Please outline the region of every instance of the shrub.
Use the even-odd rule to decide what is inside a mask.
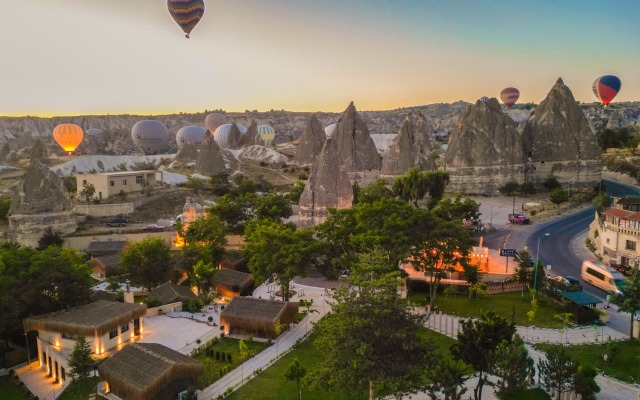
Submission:
[[[227,357],[227,361],[230,363],[232,363],[232,355],[231,353],[227,353],[226,355]]]
[[[215,351],[215,358],[216,360],[220,360],[220,353],[219,351]]]
[[[201,342],[201,340],[200,339],[196,339],[196,343],[199,345]]]
[[[506,196],[511,196],[515,191],[519,189],[520,185],[516,182],[515,181],[511,181],[506,183],[502,186],[500,187],[499,188],[500,193]]]
[[[209,315],[208,320],[210,323],[213,321],[213,317],[211,316],[210,317]]]
[[[551,175],[550,176],[546,178],[542,185],[549,191],[556,189],[561,187],[561,185],[555,176]]]
[[[534,186],[533,182],[525,182],[520,185],[519,184],[519,189],[522,194],[535,194],[536,192],[535,186]]]

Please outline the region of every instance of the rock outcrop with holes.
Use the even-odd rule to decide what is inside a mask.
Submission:
[[[523,132],[525,155],[533,167],[533,172],[525,178],[536,182],[541,182],[550,175],[554,175],[560,182],[574,185],[575,190],[589,190],[590,186],[600,181],[602,168],[601,151],[584,113],[574,98],[571,91],[559,78],[546,97],[534,111],[528,120]]]
[[[328,215],[328,208],[342,209],[351,207],[354,198],[351,184],[348,174],[348,170],[339,153],[337,143],[334,138],[329,138],[325,143],[311,172],[299,201],[299,211],[298,226],[303,227],[310,227],[324,222]]]
[[[33,159],[14,192],[9,213],[9,238],[23,246],[36,247],[40,239],[50,227],[53,233],[67,234],[75,232],[77,226],[76,221],[71,211],[71,203],[67,189],[60,177],[41,162]]]
[[[226,171],[226,166],[223,159],[220,148],[214,139],[212,135],[207,134],[201,144],[196,163],[195,172],[202,175],[209,176]]]
[[[395,137],[392,144],[387,151],[382,163],[381,176],[388,176],[403,175],[411,168],[416,166],[423,170],[435,170],[436,167],[435,162],[431,154],[432,150],[430,143],[430,137],[429,133],[431,129],[427,120],[421,112],[410,112],[400,128],[399,132]]]
[[[308,120],[304,127],[302,135],[293,162],[298,165],[310,165],[315,162],[323,146],[326,139],[326,135],[322,124],[314,113]]]
[[[359,115],[353,102],[351,102],[338,121],[334,132],[332,138],[336,141],[337,149],[349,172],[352,173],[363,171],[379,170],[381,166],[381,161],[374,142],[371,137],[366,123],[363,118]]]
[[[196,161],[198,157],[198,150],[197,145],[192,142],[186,142],[178,151],[175,156],[174,160],[179,162],[186,163]]]
[[[522,147],[522,135],[518,132],[516,122],[503,112],[497,99],[492,98],[485,102],[478,100],[475,104],[468,107],[460,116],[449,138],[449,145],[444,157],[445,167],[450,176],[450,182],[448,190],[470,194],[497,194],[499,187],[510,181],[522,182],[524,178],[524,159]]]

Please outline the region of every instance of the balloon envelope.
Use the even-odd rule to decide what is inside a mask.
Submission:
[[[80,126],[73,124],[60,124],[55,127],[53,132],[53,136],[57,143],[70,155],[77,147],[82,141],[84,136],[82,128]]]
[[[222,125],[227,123],[226,115],[219,113],[209,113],[205,119],[205,125],[211,134],[214,134],[217,128]]]
[[[275,131],[271,126],[267,125],[260,125],[257,127],[257,131],[261,138],[264,142],[265,146],[271,143],[275,137]]]
[[[506,107],[510,109],[517,101],[520,95],[520,93],[518,89],[512,87],[508,87],[508,88],[503,89],[500,94],[501,99],[503,103]]]
[[[485,96],[484,96],[480,98],[480,102],[481,101],[485,103],[489,100],[489,97]]]
[[[146,154],[157,154],[167,149],[167,143],[169,135],[168,129],[162,122],[155,120],[144,120],[136,123],[133,127],[131,133],[134,143]]]
[[[187,38],[193,29],[198,23],[203,16],[205,7],[203,0],[168,0],[167,3],[168,9],[172,17],[185,33]]]
[[[325,127],[324,129],[326,137],[327,138],[331,138],[336,128],[336,122]]]
[[[198,126],[187,126],[180,129],[176,134],[176,140],[178,148],[182,148],[185,143],[190,142],[196,144],[200,144],[206,133],[206,129]]]
[[[619,78],[615,76],[611,75],[607,75],[599,77],[595,80],[592,86],[593,91],[595,95],[604,105],[608,105],[612,101],[619,91],[621,87],[621,82]]]
[[[229,143],[229,138],[231,129],[233,124],[224,124],[219,126],[214,133],[214,139],[221,148],[227,148]],[[247,128],[240,124],[236,124],[241,134],[245,134],[247,132]]]

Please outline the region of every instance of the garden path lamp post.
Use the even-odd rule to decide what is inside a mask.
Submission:
[[[540,240],[542,235],[538,236],[537,246],[536,261],[534,267],[534,289],[533,287],[534,293],[534,300],[537,299],[537,280],[538,268],[539,256]],[[545,235],[546,237],[550,236],[550,233],[544,233],[544,237]]]
[[[24,333],[26,346],[28,361],[28,365],[30,369],[30,353],[28,340],[29,340],[28,336],[28,332],[26,332]]]

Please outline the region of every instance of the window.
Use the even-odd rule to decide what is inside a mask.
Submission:
[[[628,250],[632,250],[635,251],[636,249],[636,241],[626,240],[626,244],[625,248]]]
[[[141,185],[143,184],[143,176],[139,175],[141,176],[136,176],[136,184]]]
[[[112,339],[118,336],[118,332],[117,328],[115,329],[111,331],[110,331],[109,335],[110,339]]]
[[[115,182],[112,180],[110,180],[110,185],[111,187],[115,186]]]
[[[587,268],[587,273],[601,280],[604,280],[605,278],[604,274],[601,273],[592,269],[593,268]]]
[[[127,180],[123,180],[122,183],[123,186],[126,186],[127,184]]]
[[[121,333],[127,332],[129,330],[129,326],[130,325],[126,324],[122,326],[121,329]]]
[[[85,180],[87,179],[83,180],[83,185],[87,185],[87,180]]]
[[[61,375],[61,380],[64,381],[66,380],[66,375],[65,370],[62,366],[60,369]]]

